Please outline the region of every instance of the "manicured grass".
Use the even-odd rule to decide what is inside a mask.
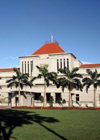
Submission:
[[[15,140],[13,139],[20,140],[99,140],[100,138],[100,110],[45,110],[33,109],[35,110],[29,109],[17,109],[15,110],[0,110],[0,129],[1,131],[0,136],[0,140],[3,140],[5,136],[6,137],[10,138],[10,140]]]

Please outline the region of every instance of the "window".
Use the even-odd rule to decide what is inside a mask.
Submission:
[[[23,72],[23,61],[22,63],[22,74]]]
[[[64,67],[65,69],[65,59],[63,59]]]
[[[59,59],[57,59],[57,72],[59,68]]]
[[[51,94],[50,93],[46,93],[46,98],[47,102],[50,102],[50,98]]]
[[[67,67],[69,70],[69,59],[67,59]]]
[[[19,98],[17,97],[15,97],[15,103],[17,107],[18,101],[19,103]]]
[[[29,60],[28,62],[28,74],[29,72]]]
[[[62,70],[62,59],[60,59],[60,67]]]
[[[8,93],[8,102],[11,103],[12,93]]]
[[[33,61],[31,61],[31,75],[32,77],[33,65]]]
[[[25,74],[26,72],[26,60],[25,62]]]
[[[40,96],[41,96],[41,93],[34,93],[34,100],[39,100]]]
[[[79,102],[79,94],[76,94],[76,102]]]
[[[55,102],[58,103],[59,101],[60,98],[61,100],[61,93],[55,93]]]

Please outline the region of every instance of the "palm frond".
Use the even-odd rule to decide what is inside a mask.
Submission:
[[[82,75],[78,73],[71,73],[70,77],[73,78],[82,78]]]
[[[30,80],[31,82],[32,84],[37,78],[38,77],[34,77]]]
[[[29,86],[30,88],[34,85],[33,84],[31,81],[27,81],[25,84],[25,86]]]
[[[46,86],[49,86],[49,80],[46,78],[45,80]]]
[[[14,72],[15,72],[17,77],[20,77],[21,75],[20,69],[19,71],[17,68],[14,68]]]
[[[11,88],[16,84],[14,82],[10,82],[7,86],[9,88],[10,87]]]
[[[73,74],[77,72],[79,69],[77,66],[76,68],[72,69],[71,73]]]

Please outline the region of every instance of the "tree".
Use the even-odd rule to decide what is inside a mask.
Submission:
[[[18,89],[19,103],[18,101],[19,107],[21,105],[21,101],[20,97],[21,93],[21,88],[22,90],[24,86],[30,86],[31,87],[33,85],[31,81],[28,80],[29,76],[29,74],[25,74],[21,73],[19,69],[15,68],[14,67],[14,71],[16,75],[13,75],[11,79],[10,79],[5,82],[9,84],[7,85],[8,89],[10,86],[11,88],[14,87],[18,88]]]
[[[45,64],[43,67],[36,66],[38,69],[40,73],[40,74],[37,75],[39,76],[32,78],[34,79],[43,78],[44,84],[44,97],[43,108],[45,106],[46,102],[46,87],[50,85],[50,80],[52,79],[54,72],[48,72],[48,65]]]
[[[100,86],[100,74],[98,73],[96,69],[95,70],[93,73],[90,69],[87,69],[86,71],[88,75],[88,77],[86,77],[82,80],[83,84],[83,86],[86,86],[86,92],[88,92],[89,87],[92,86],[93,86],[94,90],[94,107],[96,107],[96,91],[98,86]]]
[[[71,91],[74,89],[83,91],[82,90],[82,85],[80,79],[81,77],[82,79],[82,75],[76,72],[80,69],[76,68],[72,69],[71,71],[67,68],[66,67],[63,69],[59,69],[58,71],[63,74],[63,77],[59,79],[60,81],[60,87],[61,85],[63,92],[64,90],[64,88],[68,88],[69,94],[69,107],[72,106],[71,93]]]

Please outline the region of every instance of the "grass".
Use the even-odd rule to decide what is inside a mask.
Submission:
[[[99,140],[100,138],[100,110],[45,110],[33,109],[35,110],[29,109],[18,109],[16,110],[0,110],[0,129],[1,131],[0,136],[0,140]]]

